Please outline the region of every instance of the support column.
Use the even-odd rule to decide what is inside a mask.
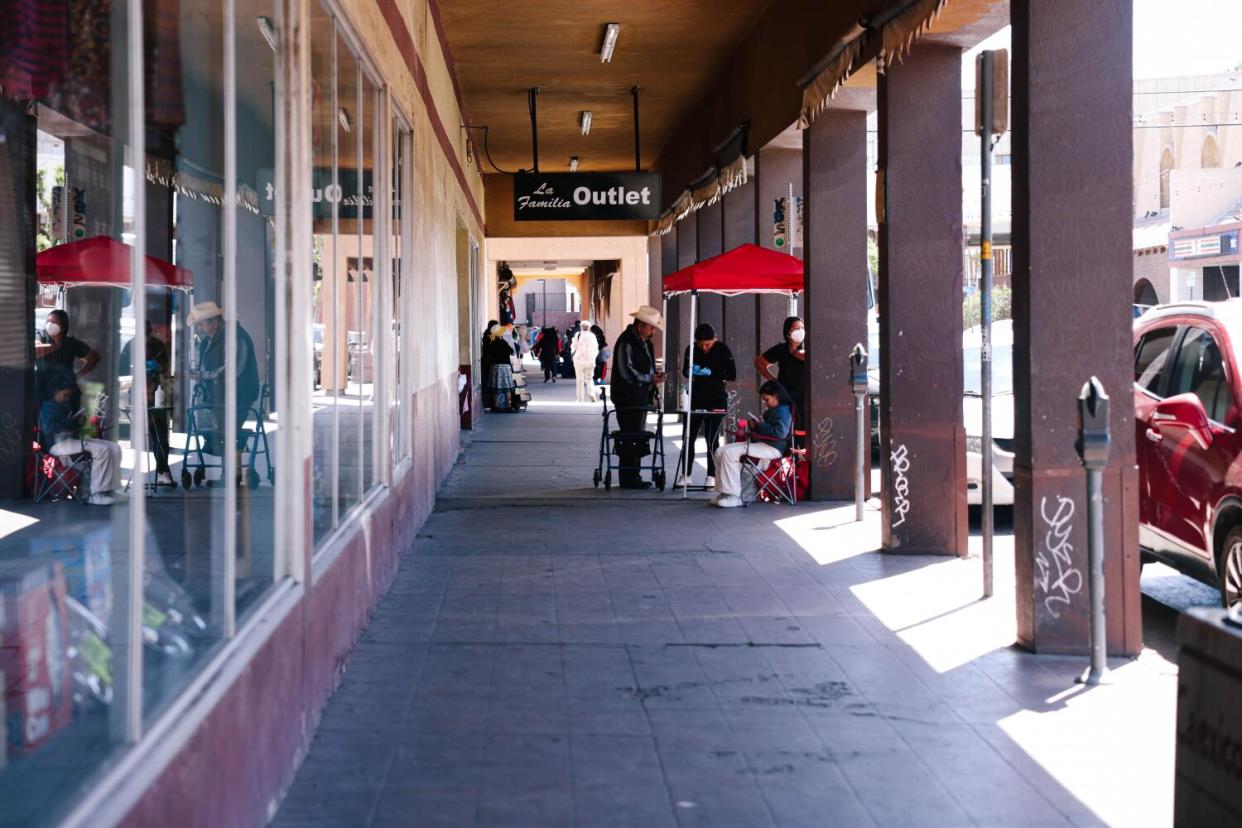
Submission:
[[[962,216],[961,51],[951,46],[921,45],[879,79],[879,163],[884,185],[877,197],[886,206],[879,225],[880,270],[881,438],[883,493],[882,548],[888,552],[965,556],[968,536],[963,415],[962,292]]]
[[[806,387],[807,423],[803,424],[808,436],[812,500],[850,500],[854,497],[856,460],[855,417],[848,358],[857,342],[867,347],[867,113],[859,110],[829,110],[823,112],[803,134],[803,160],[806,221],[804,248],[806,287],[803,309],[808,332]],[[870,437],[864,441],[864,468],[870,470]],[[870,473],[864,476],[870,497]]]
[[[753,294],[724,298],[725,341],[734,355],[738,373],[738,380],[730,391],[730,415],[760,410],[757,392],[759,377],[753,366],[753,359],[760,351],[756,336],[757,301]],[[722,246],[724,250],[730,250],[742,244],[754,243],[756,239],[755,202],[755,183],[749,179],[746,184],[736,187],[722,198]]]
[[[712,205],[705,205],[696,213],[697,261],[702,261],[722,253],[722,205],[719,201]],[[718,294],[700,293],[698,321],[709,323],[715,328],[719,337],[724,338],[723,297]]]
[[[647,241],[648,267],[648,288],[646,294],[646,303],[655,308],[661,309],[663,300],[662,290],[663,278],[661,236],[656,235],[649,235]],[[662,356],[664,344],[664,331],[657,331],[654,336],[652,342],[656,357]],[[629,313],[633,309],[627,309],[623,313]]]
[[[680,297],[669,298],[664,314],[665,332],[666,380],[664,386],[663,404],[666,413],[675,413],[679,407],[678,392],[679,384],[676,370],[680,357],[679,351],[682,346],[678,325]],[[678,227],[675,226],[670,232],[660,238],[661,273],[664,277],[678,271]]]
[[[788,185],[793,184],[795,198],[802,195],[802,153],[801,149],[770,148],[760,150],[756,157],[756,222],[758,243],[767,249],[778,249],[788,253],[798,253],[786,247],[778,248],[774,242],[774,213],[776,200],[786,197]],[[757,321],[760,352],[782,341],[782,324],[788,314],[789,303],[787,297],[761,294],[758,298],[758,314]],[[814,335],[808,330],[808,337]]]
[[[1104,475],[1106,613],[1108,649],[1113,654],[1135,655],[1142,649],[1137,526],[1137,477],[1132,397],[1132,347],[1129,315],[1120,311],[1131,303],[1131,97],[1132,9],[1129,0],[1064,0],[1054,3],[1014,0],[1011,9],[1013,28],[1013,174],[1015,439],[1015,541],[1019,643],[1039,652],[1088,653],[1089,604],[1086,585],[1088,532],[1084,472],[1076,454],[1076,398],[1084,382],[1094,373],[1111,396],[1111,456]]]
[[[687,293],[678,298],[677,305],[676,326],[679,332],[676,353],[670,352],[669,357],[673,364],[670,373],[674,371],[678,382],[684,385],[681,375],[683,352],[687,345],[692,343],[693,332],[690,324],[692,299]],[[690,215],[677,224],[677,269],[688,267],[697,262],[697,226],[696,215]],[[670,304],[670,317],[673,312]]]

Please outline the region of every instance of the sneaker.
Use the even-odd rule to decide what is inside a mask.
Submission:
[[[705,486],[708,488],[714,488],[716,484],[715,477],[711,475],[707,475],[705,482]]]
[[[674,488],[681,488],[688,483],[686,476],[683,474],[679,474],[674,484]]]
[[[105,493],[98,493],[90,496],[87,502],[92,505],[105,506],[113,505],[116,501],[114,497]]]
[[[722,508],[733,508],[743,506],[743,502],[738,497],[731,495],[723,495],[717,500],[716,505]]]
[[[709,500],[710,505],[719,506],[719,502],[725,495],[718,493]]]
[[[166,472],[158,475],[156,481],[158,485],[174,487],[177,485],[174,481],[170,473]]]

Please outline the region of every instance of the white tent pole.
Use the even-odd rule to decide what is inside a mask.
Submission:
[[[683,446],[682,453],[690,458],[691,469],[693,469],[694,447],[691,443],[690,420],[692,405],[692,394],[695,358],[694,332],[696,325],[698,290],[691,290],[690,294],[691,300],[689,328],[689,341],[688,345],[689,359],[687,374],[687,393],[684,424],[683,429]],[[683,500],[688,497],[688,489],[690,474],[685,473],[683,469],[679,468],[677,473],[683,476]]]

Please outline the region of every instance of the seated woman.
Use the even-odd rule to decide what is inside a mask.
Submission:
[[[721,447],[715,453],[717,495],[711,499],[711,504],[724,508],[741,507],[741,470],[742,458],[748,456],[760,461],[760,468],[766,468],[767,462],[781,458],[786,451],[793,427],[793,402],[779,381],[768,380],[758,390],[766,410],[762,420],[747,418],[749,437]]]
[[[92,490],[87,502],[96,505],[111,505],[117,500],[112,493],[119,488],[119,472],[121,460],[121,447],[115,442],[95,438],[84,439],[79,437],[78,412],[74,411],[69,403],[77,387],[69,378],[59,377],[53,380],[51,397],[41,404],[39,412],[39,426],[46,450],[55,457],[88,452],[92,458],[90,478]]]

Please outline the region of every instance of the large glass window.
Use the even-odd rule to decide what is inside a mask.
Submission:
[[[406,400],[408,396],[406,369],[403,365],[403,299],[406,275],[403,265],[405,254],[403,247],[405,236],[404,222],[409,145],[412,135],[400,118],[394,118],[392,128],[392,186],[390,236],[390,254],[392,258],[392,284],[390,296],[391,305],[389,309],[393,399],[389,417],[389,449],[395,462],[409,455],[406,421]]]
[[[166,7],[148,3],[144,26],[126,17],[127,3],[21,3],[11,36],[0,41],[0,338],[0,704],[0,824],[53,824],[72,806],[85,780],[126,745],[141,739],[145,722],[167,707],[274,581],[275,402],[270,392],[274,377],[274,226],[276,30],[275,0],[184,0]],[[131,77],[127,66],[134,54],[143,56],[141,77]],[[233,68],[241,66],[246,81],[235,84]]]
[[[379,131],[389,122],[381,110],[382,95],[353,50],[339,21],[324,7],[316,6],[312,22],[312,55],[315,167],[314,232],[315,282],[313,300],[316,334],[316,373],[313,399],[314,435],[314,521],[316,542],[323,540],[378,482],[376,430],[376,344],[381,294],[378,281],[377,232],[387,232],[383,218],[375,209],[374,163],[385,143]]]

